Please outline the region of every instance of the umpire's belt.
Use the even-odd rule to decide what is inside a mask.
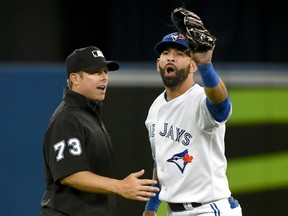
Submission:
[[[203,205],[200,203],[193,202],[191,203],[168,203],[168,204],[170,208],[173,212],[179,212],[187,210],[192,210],[192,209]]]

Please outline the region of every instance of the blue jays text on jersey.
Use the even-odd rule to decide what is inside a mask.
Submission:
[[[192,135],[184,129],[177,127],[171,124],[170,126],[169,123],[165,122],[163,126],[163,128],[159,133],[161,136],[172,140],[180,143],[186,146],[190,144],[190,141],[192,137]],[[149,126],[149,137],[154,137],[155,135],[155,124],[153,124]]]

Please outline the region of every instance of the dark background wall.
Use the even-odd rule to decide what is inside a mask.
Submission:
[[[156,0],[141,1],[129,0],[124,1],[118,0],[108,0],[102,1],[88,0],[84,1],[30,0],[26,1],[12,0],[1,0],[0,5],[0,61],[63,61],[70,52],[77,48],[89,45],[95,45],[102,49],[107,57],[122,61],[146,61],[154,60],[156,56],[153,50],[154,45],[165,35],[175,30],[171,27],[170,13],[174,8],[185,4],[187,8],[193,11],[201,17],[207,28],[218,38],[215,53],[214,61],[235,62],[287,62],[288,54],[288,44],[286,40],[288,36],[287,23],[287,7],[278,1],[248,0],[236,0],[232,1],[226,0],[186,0]]]

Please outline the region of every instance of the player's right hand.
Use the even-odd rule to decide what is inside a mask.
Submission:
[[[213,48],[212,50],[209,50],[205,52],[197,53],[199,52],[195,53],[192,53],[192,58],[196,64],[204,65],[207,64],[211,63],[212,59],[213,52]]]

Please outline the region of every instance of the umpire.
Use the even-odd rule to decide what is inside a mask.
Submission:
[[[100,49],[94,46],[90,46],[81,49],[77,49],[67,57],[66,61],[67,79],[68,88],[64,87],[64,97],[62,101],[55,111],[50,120],[44,138],[43,151],[44,155],[46,188],[41,203],[41,216],[115,216],[116,194],[126,198],[141,201],[148,201],[148,196],[154,196],[158,188],[149,186],[157,182],[149,179],[138,179],[144,174],[144,170],[132,173],[125,178],[120,180],[113,178],[113,147],[108,133],[101,119],[102,102],[104,99],[108,84],[108,71],[115,71],[119,69],[118,63],[114,61],[107,61]]]

